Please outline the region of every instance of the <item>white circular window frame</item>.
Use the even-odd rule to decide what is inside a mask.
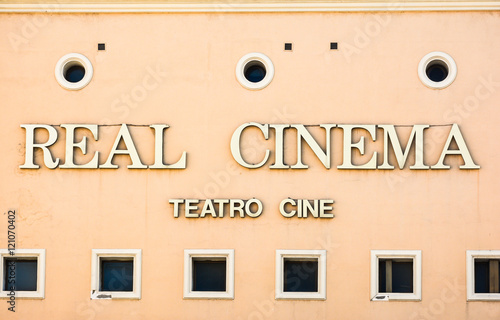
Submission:
[[[448,87],[455,79],[457,75],[457,66],[454,60],[450,55],[443,52],[436,51],[426,54],[421,60],[418,66],[418,73],[419,77],[423,84],[430,88],[435,89],[442,89]],[[448,70],[448,74],[446,78],[442,81],[438,82],[433,81],[427,77],[426,69],[429,64],[435,61],[439,61],[447,65]]]
[[[78,53],[69,53],[60,58],[56,65],[55,70],[55,75],[56,79],[61,86],[66,89],[71,90],[79,90],[83,88],[88,85],[92,78],[93,74],[93,68],[90,60],[83,55]],[[70,82],[65,79],[64,74],[66,70],[74,65],[78,65],[82,66],[85,70],[85,74],[83,78],[77,82]]]
[[[238,62],[236,66],[236,77],[240,84],[245,88],[251,90],[259,90],[264,88],[269,85],[272,80],[274,76],[274,66],[270,58],[263,54],[254,52],[244,55]],[[266,70],[266,75],[261,81],[257,82],[252,82],[246,79],[244,73],[246,65],[253,61],[257,61],[263,64]]]

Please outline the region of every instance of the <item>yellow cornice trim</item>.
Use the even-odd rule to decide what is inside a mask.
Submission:
[[[264,12],[380,12],[429,11],[500,11],[500,1],[472,2],[445,2],[441,1],[429,2],[414,2],[347,2],[315,3],[307,2],[299,3],[295,2],[271,3],[188,3],[182,4],[178,3],[146,4],[115,3],[111,4],[88,3],[82,4],[57,3],[21,4],[0,4],[0,12],[15,13],[40,13],[44,12],[51,13],[200,13],[247,12],[251,13]]]

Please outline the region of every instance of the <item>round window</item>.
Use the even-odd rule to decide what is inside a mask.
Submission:
[[[60,58],[56,65],[55,72],[55,76],[59,84],[64,88],[70,90],[79,90],[85,87],[91,81],[93,74],[93,70],[91,62],[83,55],[76,53],[71,53]]]
[[[451,56],[442,52],[431,52],[422,58],[419,64],[418,69],[419,78],[427,87],[435,89],[442,89],[447,87],[455,80],[457,73],[457,67],[455,62]]]
[[[242,86],[251,90],[259,90],[265,88],[272,81],[274,74],[274,67],[270,59],[266,55],[259,53],[249,53],[241,58],[237,64],[236,69],[236,77]]]

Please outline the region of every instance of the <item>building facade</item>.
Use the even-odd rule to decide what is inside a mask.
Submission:
[[[500,96],[500,5],[498,1],[315,2],[305,1],[150,2],[32,1],[0,2],[0,65],[2,213],[0,220],[1,319],[469,319],[500,319],[499,153],[497,140]]]

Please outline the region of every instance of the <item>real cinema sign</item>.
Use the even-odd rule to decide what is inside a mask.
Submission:
[[[307,144],[326,169],[331,169],[331,137],[333,131],[343,132],[343,162],[336,169],[362,169],[366,170],[385,169],[395,169],[394,164],[389,163],[389,153],[392,149],[400,169],[404,168],[413,145],[415,152],[414,164],[408,168],[413,169],[451,169],[443,163],[447,155],[456,155],[461,156],[464,162],[459,169],[479,169],[480,167],[473,161],[458,124],[452,124],[438,161],[433,165],[424,164],[424,133],[431,125],[413,125],[407,144],[404,148],[400,145],[397,133],[394,125],[333,124],[329,123],[319,125],[325,132],[325,151],[313,137],[304,124],[263,124],[252,122],[240,125],[234,132],[230,142],[231,153],[234,159],[238,164],[246,168],[253,169],[259,168],[270,162],[271,150],[266,151],[260,162],[256,163],[248,163],[244,158],[241,151],[242,134],[248,127],[260,130],[263,139],[268,140],[270,135],[270,130],[274,130],[274,163],[269,165],[269,169],[307,169],[308,165],[302,162],[302,149],[303,143]],[[85,130],[89,131],[93,140],[98,141],[98,124],[60,124],[61,128],[65,129],[66,135],[65,158],[63,164],[59,158],[54,158],[50,149],[58,140],[58,132],[52,125],[38,124],[24,124],[20,126],[26,130],[26,145],[25,162],[19,168],[24,169],[37,169],[41,167],[34,162],[34,149],[40,149],[43,154],[43,164],[50,169],[60,168],[65,169],[117,169],[118,165],[113,164],[113,160],[116,155],[125,155],[130,157],[132,163],[126,167],[133,169],[186,169],[187,151],[181,151],[177,162],[170,164],[164,163],[164,132],[170,127],[165,124],[158,124],[150,125],[154,135],[154,163],[147,165],[142,162],[127,125],[122,124],[107,159],[104,163],[99,163],[99,152],[95,152],[91,160],[84,164],[75,164],[75,149],[80,149],[83,154],[87,154],[87,141],[89,137],[85,136],[79,141],[75,141],[75,130]],[[374,152],[369,160],[362,164],[353,164],[352,151],[357,150],[361,155],[365,155],[366,138],[362,137],[357,141],[353,142],[353,130],[365,130],[368,134],[372,141],[377,141],[377,129],[383,129],[383,145],[382,164],[377,164],[378,153]],[[295,134],[297,141],[296,155],[297,162],[292,165],[286,164],[284,148],[284,138],[286,134]],[[36,141],[36,133],[44,129],[48,135],[47,141],[40,143]],[[117,148],[122,140],[125,148]],[[457,148],[450,148],[454,140]]]

